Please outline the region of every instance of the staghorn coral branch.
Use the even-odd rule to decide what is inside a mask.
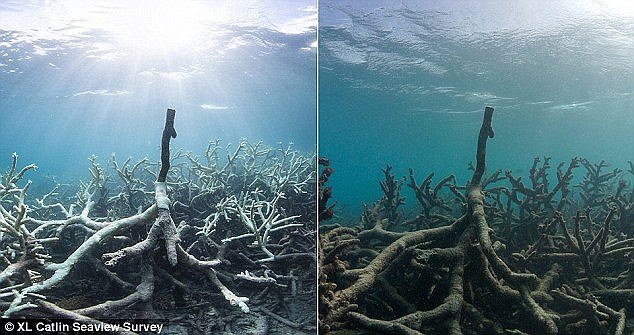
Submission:
[[[282,217],[277,207],[277,202],[285,196],[279,192],[272,201],[261,200],[260,197],[262,193],[257,189],[249,194],[244,194],[240,202],[235,196],[228,199],[226,203],[225,210],[237,214],[240,220],[249,233],[239,235],[226,238],[221,241],[225,242],[229,242],[249,237],[253,237],[254,241],[267,256],[267,258],[259,261],[271,260],[275,259],[275,255],[267,248],[270,234],[276,231],[291,228],[304,226],[301,224],[286,223],[301,217],[298,215],[286,217]],[[224,215],[228,217],[229,213]]]
[[[53,275],[49,278],[32,286],[25,288],[23,292],[41,292],[51,288],[58,284],[67,277],[72,269],[79,261],[93,250],[105,239],[113,236],[121,230],[130,228],[130,227],[144,223],[156,216],[157,210],[156,206],[152,206],[141,214],[109,223],[108,225],[97,231],[68,257],[63,263],[49,263],[44,267],[49,271],[54,271]]]
[[[211,142],[202,159],[180,152],[170,154],[165,187],[149,192],[150,184],[158,178],[160,165],[145,158],[139,161],[129,159],[118,163],[114,157],[102,168],[94,156],[89,159],[89,178],[79,186],[74,196],[67,196],[66,185],[58,185],[28,206],[28,184],[15,182],[0,205],[5,232],[0,232],[1,287],[2,312],[13,317],[45,314],[66,315],[88,323],[90,319],[79,314],[94,316],[128,311],[135,305],[155,298],[147,275],[134,273],[135,265],[155,262],[153,271],[160,275],[151,280],[163,286],[165,280],[181,289],[189,286],[187,279],[207,278],[200,283],[216,287],[228,301],[246,312],[250,310],[247,298],[230,290],[230,279],[237,276],[224,271],[239,273],[247,268],[252,278],[268,278],[291,281],[289,285],[276,283],[275,287],[288,287],[291,294],[298,294],[300,277],[305,282],[304,269],[315,261],[314,240],[315,226],[311,215],[316,177],[314,173],[316,157],[299,153],[291,147],[275,148],[245,141],[224,160],[218,142]],[[88,295],[100,292],[103,280],[125,290],[125,296],[113,301],[91,301],[89,305],[61,308],[67,303],[57,305],[41,300],[45,293],[53,303],[68,295],[61,290],[78,289],[80,284],[100,284],[81,291]],[[228,245],[223,239],[239,236],[246,228],[230,200],[233,196],[243,209],[244,217],[255,222],[254,227],[269,255],[249,244]],[[290,268],[289,275],[267,275],[268,268]],[[173,273],[169,263],[179,265],[178,280]],[[94,271],[80,271],[87,262]],[[222,264],[226,266],[221,273],[214,269]],[[66,247],[75,243],[80,245],[70,250]],[[292,274],[299,269],[303,272],[299,277]],[[14,176],[20,171],[16,163]],[[180,271],[189,268],[197,271]],[[5,184],[3,174],[0,183]],[[299,326],[309,328],[302,322]],[[251,232],[249,238],[256,239]]]

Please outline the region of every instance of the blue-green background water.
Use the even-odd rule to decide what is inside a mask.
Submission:
[[[579,155],[594,161],[604,159],[615,167],[625,168],[634,155],[634,4],[626,1],[400,1],[324,1],[319,3],[319,153],[331,159],[335,172],[330,181],[341,216],[356,216],[362,211],[362,203],[377,200],[381,194],[378,183],[382,176],[381,168],[391,163],[397,176],[405,176],[409,167],[413,167],[420,179],[433,170],[440,177],[454,172],[463,183],[470,175],[466,165],[475,158],[476,137],[485,105],[496,107],[494,118],[495,139],[489,142],[488,167],[509,169],[520,175],[527,175],[534,156],[552,156],[555,164]],[[416,203],[413,193],[405,186],[403,193],[413,207]]]
[[[202,154],[208,140],[220,138],[224,144],[233,143],[244,137],[270,145],[293,142],[297,149],[307,152],[315,151],[316,131],[316,35],[317,15],[315,1],[263,1],[259,2],[207,1],[5,1],[0,2],[0,167],[8,168],[12,152],[18,152],[22,164],[35,163],[40,167],[38,173],[28,175],[31,180],[51,175],[63,180],[87,177],[88,157],[95,154],[105,163],[114,152],[121,161],[129,156],[158,158],[161,133],[167,108],[177,109],[176,126],[179,136],[171,145]]]

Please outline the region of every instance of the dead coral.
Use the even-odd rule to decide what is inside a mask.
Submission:
[[[374,220],[374,225],[365,229],[338,227],[321,235],[320,266],[329,279],[319,285],[328,294],[320,294],[320,332],[336,334],[341,331],[365,330],[369,333],[410,334],[625,334],[626,317],[631,310],[633,240],[612,224],[623,220],[621,209],[631,205],[624,185],[615,197],[609,195],[614,179],[620,176],[618,170],[605,174],[599,171],[604,164],[590,165],[575,157],[568,165],[558,164],[555,182],[547,175],[551,168],[549,158],[535,160],[531,169],[528,185],[510,172],[502,174],[500,170],[486,176],[486,141],[494,136],[491,122],[494,109],[486,107],[478,138],[476,162],[470,182],[464,187],[457,186],[453,177],[449,175],[432,188],[430,175],[419,185],[410,171],[410,185],[421,205],[421,213],[416,219],[428,226],[433,214],[440,215],[437,226],[414,231],[399,232],[389,229],[385,219]],[[572,196],[573,172],[581,163],[588,171],[580,189],[586,198]],[[452,213],[462,209],[463,213],[446,224]],[[443,200],[441,193],[444,188],[453,200]],[[572,215],[572,229],[564,218]],[[574,207],[586,208],[575,213]],[[577,206],[577,199],[582,199],[582,206]],[[617,206],[616,197],[623,203]]]
[[[334,170],[330,165],[330,160],[321,156],[318,160],[318,165],[323,167],[319,175],[318,184],[318,217],[320,221],[325,221],[331,219],[334,215],[334,208],[336,204],[329,205],[328,203],[332,196],[332,189],[330,186],[326,186],[331,176],[334,172]]]
[[[315,239],[315,159],[295,150],[290,146],[277,148],[242,141],[234,151],[227,145],[225,160],[218,140],[210,143],[204,158],[180,151],[169,154],[169,139],[175,136],[172,113],[168,113],[163,140],[162,163],[155,163],[146,158],[134,163],[129,159],[120,165],[112,158],[113,177],[92,157],[90,161],[90,182],[82,183],[73,196],[69,185],[60,185],[30,204],[28,195],[29,183],[19,185],[24,173],[35,168],[32,164],[18,171],[16,154],[9,172],[2,175],[0,186],[2,231],[0,237],[4,258],[0,280],[2,313],[10,317],[55,315],[87,322],[104,317],[122,316],[147,318],[156,316],[152,306],[153,297],[174,291],[174,306],[209,304],[193,287],[213,291],[213,286],[231,304],[246,312],[251,310],[249,295],[260,305],[269,296],[286,302],[268,308],[281,318],[290,317],[288,303],[300,302],[315,294],[314,281]],[[82,291],[85,298],[83,304],[68,311],[55,303],[65,305],[68,291]],[[315,329],[309,321],[297,327],[306,330]],[[254,239],[235,238],[247,234]],[[255,282],[259,287],[243,285]]]

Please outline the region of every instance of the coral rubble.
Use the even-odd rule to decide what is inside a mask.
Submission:
[[[326,334],[613,334],[621,335],[633,329],[627,322],[634,311],[634,243],[632,213],[634,190],[622,170],[605,171],[605,162],[595,164],[579,157],[557,166],[555,176],[551,177],[550,158],[535,159],[527,181],[509,171],[486,172],[486,144],[494,135],[492,124],[493,108],[486,107],[477,142],[476,165],[469,165],[474,174],[466,186],[458,185],[455,176],[444,177],[434,186],[432,173],[419,185],[410,169],[409,183],[422,209],[414,219],[406,220],[398,216],[395,209],[401,202],[401,183],[390,172],[390,166],[384,171],[386,179],[380,184],[385,196],[372,207],[367,207],[357,228],[336,225],[320,226],[320,274],[319,311],[320,332]],[[574,173],[584,169],[583,178],[574,179]]]
[[[63,317],[89,324],[103,318],[164,318],[195,333],[247,332],[246,327],[257,333],[274,328],[310,331],[315,329],[314,302],[315,298],[316,188],[316,159],[288,147],[271,147],[242,140],[235,149],[228,145],[223,149],[218,141],[211,141],[202,157],[181,151],[169,153],[169,139],[177,136],[173,126],[174,112],[169,109],[162,144],[161,163],[156,163],[145,157],[134,164],[130,158],[121,164],[113,155],[110,169],[101,166],[95,156],[90,159],[90,182],[83,182],[73,191],[74,185],[58,185],[49,192],[35,198],[30,195],[30,181],[24,182],[24,176],[37,168],[34,164],[18,169],[18,157],[14,153],[10,169],[0,175],[0,243],[2,264],[0,275],[0,311],[7,317]],[[234,311],[255,315],[254,325],[244,325],[233,316]]]

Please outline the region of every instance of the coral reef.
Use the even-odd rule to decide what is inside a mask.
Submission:
[[[473,175],[464,187],[451,174],[434,185],[432,173],[419,184],[410,168],[409,185],[422,209],[414,219],[407,220],[395,214],[395,208],[401,201],[400,191],[402,183],[391,174],[389,165],[381,186],[385,196],[373,206],[367,208],[356,228],[336,224],[320,226],[320,277],[319,310],[320,333],[329,334],[629,334],[633,327],[628,321],[634,310],[634,245],[632,208],[634,191],[625,172],[618,169],[607,171],[605,161],[595,164],[580,158],[559,164],[553,177],[549,158],[535,159],[527,182],[510,171],[486,173],[486,142],[494,137],[492,125],[493,109],[487,106],[477,140],[476,165],[470,165]],[[574,173],[584,169],[583,178],[575,178]],[[630,161],[629,179],[634,172]]]
[[[162,141],[161,163],[145,158],[134,163],[130,158],[121,164],[113,155],[110,169],[101,166],[96,157],[90,158],[90,181],[75,185],[57,185],[49,192],[34,198],[30,193],[31,181],[24,182],[24,176],[37,168],[34,164],[18,169],[18,155],[14,154],[10,168],[0,175],[0,245],[3,263],[0,274],[0,309],[5,317],[59,317],[94,323],[103,318],[168,319],[172,327],[184,327],[191,333],[268,333],[310,332],[315,330],[316,209],[316,158],[296,151],[291,147],[271,147],[242,140],[235,149],[228,145],[223,149],[218,140],[210,142],[202,157],[181,150],[169,153],[170,139],[176,137],[173,110],[168,110]],[[248,315],[240,318],[236,313]]]
[[[329,205],[328,203],[332,196],[332,188],[326,185],[330,177],[334,173],[334,169],[330,165],[330,160],[321,156],[318,160],[318,164],[323,167],[319,174],[318,185],[318,216],[319,220],[324,221],[331,219],[334,215],[334,208],[336,203]]]

